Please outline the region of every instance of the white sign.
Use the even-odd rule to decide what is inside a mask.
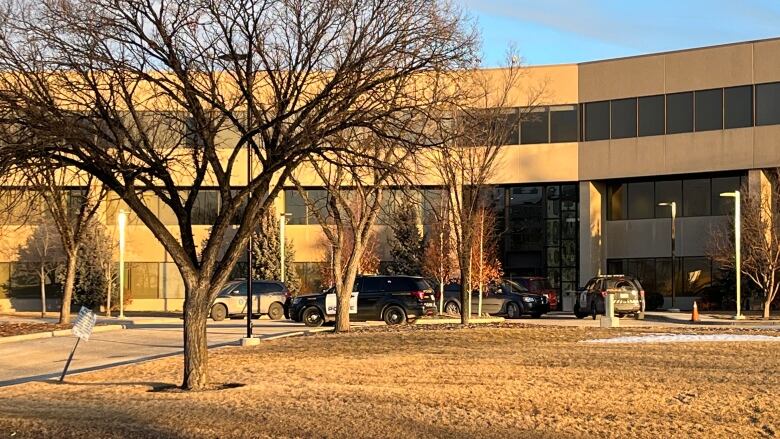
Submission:
[[[328,293],[325,298],[325,302],[326,312],[327,315],[335,315],[337,312],[337,305],[338,301],[335,293]],[[357,310],[358,292],[353,292],[351,296],[350,301],[349,314],[356,314]]]
[[[72,329],[72,333],[77,337],[87,342],[91,334],[96,323],[97,317],[90,309],[82,306]]]

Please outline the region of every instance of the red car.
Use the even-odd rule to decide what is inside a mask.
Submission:
[[[544,277],[528,276],[530,277],[522,277],[513,279],[533,293],[543,295],[547,297],[551,310],[557,309],[558,303],[558,299],[556,290],[551,285],[548,279]]]

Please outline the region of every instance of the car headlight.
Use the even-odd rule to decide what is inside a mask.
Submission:
[[[525,296],[521,299],[525,302],[530,303],[535,301],[533,297],[527,296]]]
[[[293,298],[291,303],[294,304],[300,303],[301,299],[300,297],[296,297],[294,298]]]

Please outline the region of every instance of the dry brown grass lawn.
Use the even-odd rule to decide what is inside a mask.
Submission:
[[[33,333],[50,331],[66,329],[70,329],[73,325],[69,324],[60,324],[38,323],[16,322],[0,322],[0,337],[20,335]]]
[[[181,365],[178,357],[74,376],[69,384],[33,383],[0,389],[0,436],[29,437],[331,437],[346,438],[369,437],[523,437],[630,437],[663,438],[766,437],[780,433],[780,343],[713,343],[614,345],[578,344],[578,340],[629,333],[652,332],[660,329],[623,329],[611,332],[589,328],[528,327],[518,328],[392,332],[367,331],[345,335],[320,335],[270,341],[253,348],[224,348],[212,352],[210,360],[212,382],[243,383],[244,387],[197,393],[149,392],[154,388],[180,381]]]

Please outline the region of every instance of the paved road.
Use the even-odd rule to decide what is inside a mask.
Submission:
[[[85,371],[152,359],[181,353],[183,348],[181,323],[174,320],[167,322],[138,324],[129,329],[92,334],[88,342],[80,342],[69,372]],[[74,336],[38,339],[0,344],[0,386],[16,384],[23,382],[59,377],[69,353],[76,340]],[[208,345],[212,347],[236,343],[246,332],[246,323],[242,320],[230,320],[221,322],[209,322],[207,333]],[[272,321],[263,319],[254,321],[254,335],[263,338],[274,335],[305,330],[303,325],[285,321]]]

